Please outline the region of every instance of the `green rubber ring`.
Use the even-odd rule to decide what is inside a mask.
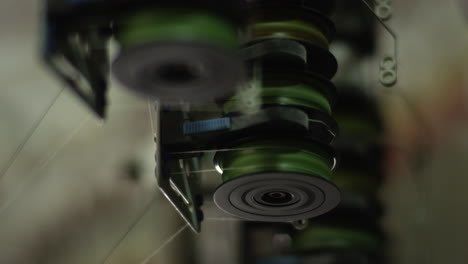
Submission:
[[[259,106],[263,104],[291,105],[316,109],[329,114],[332,112],[331,105],[327,97],[309,85],[299,84],[298,85],[282,87],[264,87],[260,89],[260,91],[254,89],[250,89],[242,91],[241,94],[236,95],[224,104],[224,112],[229,113],[243,111],[250,109],[258,109]],[[247,97],[247,100],[242,99]]]
[[[276,38],[286,38],[302,40],[314,43],[324,48],[328,48],[330,43],[324,33],[314,26],[305,22],[293,20],[291,21],[263,22],[254,24],[252,26],[252,35],[255,40],[263,39]]]
[[[303,231],[294,239],[293,246],[295,250],[302,251],[306,251],[320,248],[353,249],[359,249],[371,252],[378,252],[381,246],[381,242],[379,238],[369,233],[361,231],[357,231],[346,228],[322,226],[312,226]]]
[[[257,141],[236,146],[236,148],[249,148],[244,150],[234,151],[222,153],[219,164],[222,169],[227,168],[232,168],[234,169],[225,170],[222,176],[224,182],[245,175],[263,172],[291,172],[309,174],[321,177],[325,179],[330,180],[332,172],[331,166],[325,158],[316,153],[313,146],[308,146],[307,143],[288,140],[257,140]]]
[[[123,48],[126,48],[159,41],[183,41],[207,44],[210,44],[232,50],[235,50],[240,44],[238,29],[233,25],[223,19],[209,13],[199,11],[170,9],[142,11],[129,16],[120,23],[121,27],[116,36]]]

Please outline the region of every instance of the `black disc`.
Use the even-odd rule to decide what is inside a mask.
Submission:
[[[164,103],[179,103],[183,101],[200,103],[223,98],[234,94],[244,80],[244,65],[240,58],[232,52],[212,46],[194,43],[168,42],[158,42],[131,48],[122,51],[113,64],[113,74],[124,86],[140,94],[160,100]]]
[[[214,195],[214,201],[219,208],[232,215],[248,220],[268,222],[290,222],[315,217],[323,214],[335,208],[340,203],[340,193],[337,187],[332,183],[321,177],[306,174],[283,172],[262,172],[238,177],[223,184],[217,189]]]
[[[312,43],[306,41],[300,40],[289,40],[302,44],[306,48],[307,52],[306,57],[307,63],[305,63],[305,66],[308,71],[313,74],[317,74],[327,79],[332,79],[338,71],[338,64],[337,60],[333,54],[328,50],[320,47]],[[264,71],[291,71],[291,67],[294,71],[296,69],[285,63],[279,64],[269,64],[263,65]],[[265,39],[263,40],[250,42],[245,44],[245,47],[248,47],[260,42],[273,40],[275,39]],[[287,67],[285,70],[285,65]]]

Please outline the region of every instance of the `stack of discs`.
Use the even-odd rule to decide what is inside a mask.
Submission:
[[[384,244],[383,232],[379,226],[381,211],[381,207],[377,196],[382,180],[382,149],[377,140],[382,132],[382,126],[378,109],[375,102],[355,87],[340,90],[339,103],[335,113],[340,126],[340,137],[333,143],[339,154],[339,166],[334,175],[334,182],[342,192],[342,200],[336,209],[328,214],[312,220],[309,227],[303,231],[299,231],[294,237],[294,255],[304,254],[310,257],[324,254],[335,260],[323,263],[381,263]]]
[[[166,104],[186,102],[191,103],[204,103],[225,98],[235,93],[238,87],[244,82],[245,68],[242,59],[237,55],[241,42],[240,33],[244,26],[244,22],[242,18],[243,9],[240,1],[228,0],[219,5],[218,1],[210,0],[199,0],[195,1],[183,0],[163,1],[155,1],[154,5],[143,7],[139,10],[134,11],[115,22],[115,36],[122,49],[113,64],[113,75],[126,87],[142,95],[157,99]]]
[[[335,1],[318,0],[293,1],[275,0],[271,1],[265,0],[252,0],[250,4],[251,15],[250,16],[248,30],[249,35],[247,44],[249,46],[268,41],[280,40],[284,40],[292,41],[303,46],[306,51],[306,56],[302,58],[304,69],[308,72],[317,73],[328,79],[332,78],[336,74],[337,68],[337,62],[335,58],[328,50],[335,32],[335,26],[328,16],[333,9]],[[262,67],[269,69],[292,69],[291,65],[282,65],[279,63],[273,63]]]
[[[328,17],[333,8],[332,1],[272,1],[256,0],[249,2],[248,38],[245,45],[251,81],[247,87],[223,103],[223,109],[226,116],[248,115],[262,109],[277,107],[300,109],[308,115],[311,124],[316,123],[323,127],[326,135],[311,125],[307,134],[286,133],[282,131],[265,130],[226,142],[222,149],[230,148],[234,150],[229,152],[219,152],[216,156],[217,165],[223,172],[223,184],[215,191],[214,200],[221,209],[236,216],[251,220],[274,222],[290,222],[310,218],[326,213],[335,207],[340,201],[340,191],[331,181],[335,160],[335,154],[330,144],[337,132],[337,127],[331,116],[336,95],[336,89],[330,80],[337,71],[336,58],[327,50],[333,34],[333,24]]]

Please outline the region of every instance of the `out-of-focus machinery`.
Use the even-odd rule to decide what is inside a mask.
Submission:
[[[219,182],[213,194],[215,205],[230,214],[250,221],[292,223],[298,228],[309,219],[325,214],[338,206],[337,210],[320,218],[306,229],[294,235],[294,244],[298,252],[313,250],[318,245],[350,242],[369,249],[378,238],[367,222],[374,223],[374,192],[378,186],[379,156],[368,154],[376,146],[367,143],[356,149],[354,143],[364,141],[378,131],[374,118],[375,108],[367,107],[369,102],[353,91],[340,98],[340,123],[352,139],[343,138],[334,145],[343,151],[343,166],[334,177],[332,173],[337,163],[337,155],[332,144],[338,134],[338,123],[333,117],[337,95],[336,89],[330,80],[337,72],[337,61],[328,48],[336,34],[335,23],[330,19],[337,5],[333,0],[229,0],[223,1],[195,0],[48,0],[46,8],[46,38],[43,57],[50,67],[99,117],[104,118],[107,104],[106,94],[111,76],[127,89],[155,102],[153,116],[156,147],[156,175],[161,190],[195,232],[201,231],[203,178],[217,178]],[[356,49],[364,53],[373,48],[373,39],[368,39],[367,26],[358,34],[346,25],[346,16],[340,16],[338,38],[351,40]],[[347,14],[347,9],[360,5],[359,12],[373,13],[382,24],[386,15],[382,0],[374,6],[363,0],[339,5],[337,11]],[[381,83],[391,87],[396,81],[396,57],[385,57],[381,65]],[[338,219],[351,219],[345,223]]]
[[[334,144],[339,154],[339,166],[334,175],[334,181],[342,192],[342,200],[336,208],[327,214],[311,219],[298,230],[286,225],[263,226],[258,224],[245,224],[246,260],[250,263],[272,264],[277,263],[305,264],[310,263],[331,264],[346,263],[355,264],[374,263],[386,263],[385,235],[380,225],[380,219],[383,208],[378,198],[378,194],[383,178],[383,163],[384,145],[379,142],[383,129],[375,102],[354,86],[353,89],[345,88],[341,90],[340,103],[336,111],[337,120],[342,124],[340,137]],[[259,254],[247,249],[254,244],[263,243],[270,245],[269,249]]]
[[[379,198],[380,188],[384,180],[384,160],[386,144],[383,140],[384,126],[377,99],[365,86],[363,81],[355,78],[358,73],[354,68],[342,69],[338,83],[338,98],[334,116],[340,127],[340,134],[333,143],[338,157],[338,165],[333,175],[333,181],[342,192],[340,204],[330,212],[293,226],[278,223],[267,225],[258,223],[246,222],[243,226],[242,250],[244,263],[267,264],[342,264],[387,263],[387,243],[385,233],[381,225],[381,218],[384,213],[384,208]],[[337,15],[335,17],[336,24],[340,25],[339,21],[345,21],[353,17],[360,17],[349,27],[343,26],[338,32],[337,40],[350,47],[350,52],[354,54],[353,60],[356,64],[375,53],[375,19],[348,1],[338,1]],[[258,244],[264,245],[259,250]]]

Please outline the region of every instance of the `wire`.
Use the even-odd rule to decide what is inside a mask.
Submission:
[[[186,223],[184,226],[183,226],[170,237],[159,247],[154,251],[140,263],[142,264],[146,264],[154,257],[161,252],[162,248],[163,249],[169,244],[175,240],[188,226]]]
[[[152,205],[155,201],[157,196],[155,194],[154,196],[148,203],[139,215],[132,223],[129,227],[123,234],[120,238],[114,245],[101,263],[105,264],[115,251],[125,239],[137,225],[146,214],[148,212]]]
[[[367,7],[371,12],[374,16],[379,22],[386,30],[392,37],[394,40],[394,56],[397,61],[398,55],[398,46],[397,35],[394,30],[389,27],[376,13],[371,5],[367,0],[361,0],[362,3],[367,6]]]
[[[156,199],[156,191],[154,195],[154,196],[148,203],[140,214],[123,234],[120,238],[114,245],[101,263],[105,264],[113,254],[115,251],[121,244],[147,213]],[[154,141],[157,137],[157,131],[154,122],[153,109],[150,98],[148,98],[147,101],[148,108],[148,112],[151,128],[151,134],[153,137]]]
[[[59,147],[47,158],[42,162],[40,166],[32,170],[31,174],[29,174],[27,178],[23,183],[19,189],[12,198],[7,201],[4,205],[0,207],[0,217],[17,201],[23,192],[26,185],[30,183],[41,174],[37,173],[32,177],[32,173],[42,169],[46,167],[57,155],[63,148],[71,142],[71,141],[78,133],[84,125],[89,119],[87,116],[81,123]]]
[[[47,108],[43,113],[39,119],[35,122],[33,126],[19,146],[16,149],[13,154],[10,158],[5,167],[1,170],[0,175],[0,182],[3,181],[4,176],[6,175],[16,161],[26,145],[35,133],[40,125],[58,100],[65,88],[62,88],[58,93],[53,99]]]

